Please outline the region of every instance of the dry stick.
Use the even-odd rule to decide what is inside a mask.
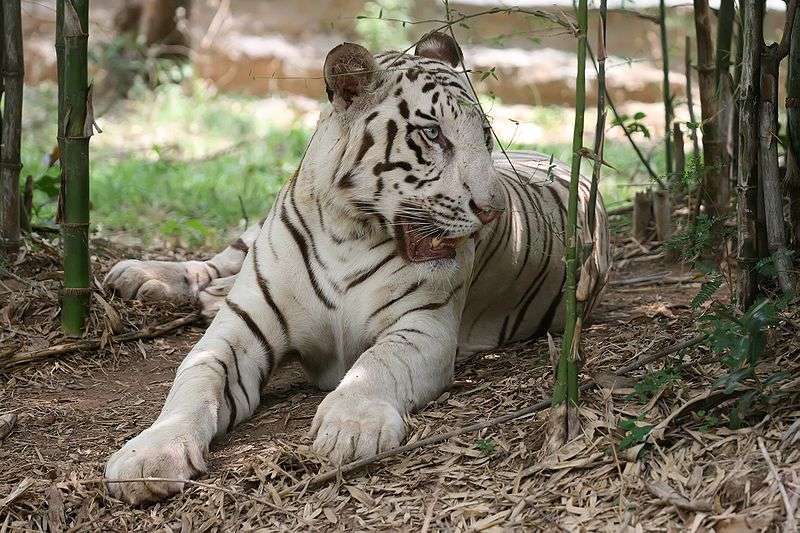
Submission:
[[[300,489],[311,488],[350,472],[392,456],[419,448],[439,443],[461,434],[474,432],[543,411],[551,406],[551,400],[548,399],[518,410],[496,417],[411,443],[403,446],[382,452],[374,456],[349,463],[302,481],[278,493],[282,497]],[[616,370],[616,374],[623,375],[669,355],[701,343],[707,336],[699,335],[647,356],[643,356]],[[586,383],[580,387],[581,392],[588,390],[596,384]]]
[[[758,446],[768,466],[769,470],[777,485],[783,501],[786,513],[786,520],[784,526],[784,531],[791,532],[797,532],[797,524],[794,515],[794,510],[785,488],[780,478],[777,470],[766,448],[763,438],[759,436],[757,439]]]
[[[8,356],[8,352],[0,357],[0,369],[5,369],[25,363],[45,358],[81,350],[98,349],[102,344],[104,339],[94,338],[57,345],[45,349]],[[193,323],[199,320],[202,316],[198,311],[186,316],[165,323],[147,327],[137,331],[114,336],[107,340],[113,342],[124,342],[159,337],[176,329]]]

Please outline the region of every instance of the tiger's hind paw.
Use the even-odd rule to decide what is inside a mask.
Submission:
[[[155,261],[125,260],[116,264],[106,276],[103,283],[108,288],[119,294],[125,299],[137,299],[149,301],[162,301],[166,300],[175,303],[184,303],[196,301],[197,293],[212,281],[212,273],[206,263],[199,261],[175,262]]]

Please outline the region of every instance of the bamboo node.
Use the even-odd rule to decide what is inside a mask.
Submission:
[[[62,229],[79,229],[88,228],[90,224],[88,222],[74,223],[69,223],[63,222],[59,225],[61,225]]]
[[[61,292],[62,296],[81,296],[88,295],[92,292],[90,288],[66,287],[62,287]]]
[[[22,169],[23,165],[19,162],[10,162],[0,161],[0,168],[5,168],[18,171]]]
[[[788,108],[800,108],[800,97],[786,97],[785,102],[785,107]]]

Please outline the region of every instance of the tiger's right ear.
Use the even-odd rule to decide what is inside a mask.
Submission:
[[[327,95],[329,100],[337,111],[342,111],[348,108],[355,99],[363,95],[371,85],[377,73],[378,66],[372,55],[366,48],[354,43],[343,43],[332,49],[327,55],[323,69]]]

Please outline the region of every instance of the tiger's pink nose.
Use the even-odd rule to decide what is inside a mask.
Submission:
[[[498,210],[490,208],[482,208],[477,205],[474,200],[470,200],[470,207],[474,213],[483,224],[487,224],[493,221],[499,217],[500,213]]]

